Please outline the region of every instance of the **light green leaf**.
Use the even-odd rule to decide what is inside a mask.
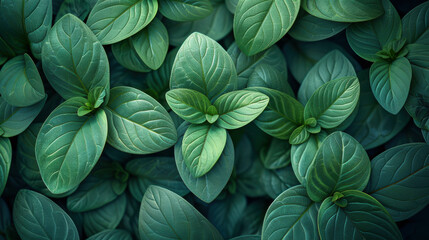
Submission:
[[[317,89],[306,104],[304,111],[304,118],[307,119],[312,117],[316,118],[319,125],[323,128],[327,128],[327,129],[336,127],[342,123],[346,119],[350,116],[357,104],[359,99],[360,87],[359,82],[357,77],[344,77],[338,79],[332,80],[326,83]]]
[[[332,80],[344,77],[348,77],[357,76],[353,66],[346,56],[338,50],[334,50],[329,52],[312,67],[302,82],[298,94],[298,99],[301,103],[306,104],[316,90],[324,84]]]
[[[292,145],[301,144],[308,140],[309,136],[310,138],[310,133],[311,132],[307,131],[307,127],[305,125],[301,125],[301,126],[295,129],[292,133],[290,137],[289,142]]]
[[[293,97],[295,94],[287,80],[287,74],[279,70],[272,66],[267,64],[261,63],[255,67],[254,71],[250,76],[247,83],[247,87],[262,87],[274,89],[288,94]]]
[[[182,152],[182,147],[183,135],[188,127],[188,123],[184,122],[179,128],[177,133],[181,136],[175,146],[174,151],[177,168],[182,179],[185,184],[193,194],[203,201],[209,203],[213,201],[221,192],[227,184],[233,170],[234,164],[234,147],[230,136],[227,133],[227,139],[225,147],[219,159],[210,171],[202,177],[196,178],[192,175],[184,160]]]
[[[158,9],[158,0],[105,0],[103,1],[98,1],[93,8],[88,16],[87,25],[94,33],[103,45],[112,44],[123,40],[130,37],[140,31],[152,21],[156,14]]]
[[[83,213],[83,225],[84,231],[87,236],[91,236],[103,231],[107,229],[115,229],[119,224],[123,216],[124,216],[127,203],[126,195],[123,194],[115,200],[104,206],[95,210]]]
[[[212,102],[223,93],[235,90],[237,87],[237,73],[233,62],[227,53],[217,42],[202,34],[198,33],[192,33],[186,40],[180,48],[176,56],[171,73],[170,89],[181,88],[186,88],[195,90],[200,92],[207,96]]]
[[[182,152],[185,163],[193,176],[197,178],[200,177],[209,172],[219,159],[225,146],[227,138],[227,133],[225,129],[212,125],[205,124],[203,125],[196,125],[192,124],[185,132],[182,145]]]
[[[129,190],[135,199],[140,202],[144,194],[150,185],[157,185],[168,189],[176,193],[181,196],[185,196],[189,191],[181,180],[180,176],[175,164],[175,159],[172,157],[150,157],[146,158],[139,158],[129,161],[126,165],[126,170],[132,175],[128,183]]]
[[[3,99],[13,106],[22,107],[26,107],[34,104],[44,99],[45,97],[45,93],[42,80],[36,66],[28,54],[24,54],[9,60],[2,68],[0,74],[0,92]]]
[[[88,16],[91,9],[92,8],[88,0],[64,0],[61,4],[58,11],[56,15],[55,21],[57,21],[62,17],[67,14],[70,13],[76,16],[83,21]]]
[[[375,157],[371,162],[372,170],[370,180],[365,191],[380,202],[392,216],[395,221],[401,221],[409,218],[424,208],[429,202],[429,185],[427,179],[429,168],[429,145],[422,143],[412,143],[401,145],[387,150]]]
[[[2,195],[4,188],[5,188],[9,173],[11,163],[12,159],[12,147],[9,139],[8,138],[0,137],[0,188],[0,196]]]
[[[168,49],[169,45],[169,38],[167,30],[163,23],[157,18],[154,18],[152,22],[146,27],[135,35],[131,37],[131,41],[134,48],[141,59],[147,66],[154,70],[158,69],[162,64],[167,54]]]
[[[44,72],[49,82],[58,94],[67,99],[78,96],[86,98],[90,90],[100,86],[109,89],[109,66],[107,56],[103,47],[88,27],[78,18],[70,14],[65,14],[53,27],[48,35],[42,50],[42,59]]]
[[[245,54],[250,56],[260,52],[270,47],[283,37],[292,26],[298,14],[301,1],[297,0],[241,0],[237,3],[234,19],[234,35],[236,42],[239,47]]]
[[[180,88],[171,90],[166,93],[166,99],[170,107],[175,113],[186,121],[195,124],[200,124],[206,122],[206,112],[211,105],[210,100],[206,96],[199,92],[194,90]]]
[[[360,144],[348,134],[341,132],[334,132],[325,138],[317,152],[311,165],[308,171],[306,188],[309,196],[313,201],[320,202],[331,195],[335,192],[340,192],[346,190],[363,190],[366,186],[368,182],[370,174],[371,166],[368,155]]]
[[[176,194],[166,189],[155,186],[150,186],[143,197],[140,209],[139,222],[139,229],[140,237],[144,239],[152,239],[156,240],[161,239],[185,239],[194,240],[201,239],[202,235],[206,240],[219,240],[223,239],[217,229],[201,214],[188,202]]]
[[[412,71],[410,62],[405,57],[401,57],[391,62],[383,60],[379,60],[372,65],[370,71],[370,82],[372,91],[377,100],[384,109],[393,114],[398,114],[404,105],[407,99],[412,77]]]
[[[383,8],[380,0],[303,0],[302,5],[303,9],[312,15],[326,20],[342,22],[358,22],[367,21],[378,17],[383,14]]]
[[[311,135],[307,141],[301,144],[297,145],[292,145],[291,150],[291,164],[296,177],[303,186],[307,186],[307,178],[310,167],[314,160],[314,156],[315,156],[322,143],[327,136],[326,132],[323,131],[316,135]]]
[[[264,220],[262,231],[262,240],[275,240],[279,239],[290,240],[296,239],[309,240],[318,240],[317,225],[317,215],[319,207],[319,204],[312,201],[307,195],[305,188],[300,185],[291,188],[285,191],[276,198],[267,210]]]
[[[408,43],[414,43],[425,44],[425,45],[429,44],[429,17],[428,19],[429,11],[429,2],[424,2],[413,9],[404,16],[402,20],[402,27],[403,35],[407,40]]]
[[[289,165],[286,167],[274,170],[263,169],[260,179],[262,183],[263,187],[267,195],[274,199],[286,190],[294,186],[299,185],[299,181],[295,177],[292,167]]]
[[[186,38],[194,32],[198,32],[203,34],[211,38],[216,41],[220,40],[226,36],[230,33],[233,27],[233,16],[228,10],[224,4],[220,4],[215,7],[211,14],[206,17],[199,20],[187,22],[165,21],[168,32],[170,39],[170,44],[178,47],[182,45]]]
[[[21,189],[18,193],[15,199],[13,209],[13,217],[15,225],[20,237],[24,240],[39,239],[54,239],[75,240],[79,240],[79,235],[75,225],[70,217],[56,204],[53,201],[39,193],[25,189]]]
[[[160,7],[159,10],[163,16],[169,19],[176,21],[194,21],[205,17],[209,15],[213,11],[213,7],[210,0],[159,0]]]
[[[398,240],[402,239],[400,231],[389,214],[379,202],[367,194],[354,190],[349,190],[341,193],[345,196],[341,199],[346,201],[347,205],[342,208],[338,206],[332,201],[332,197],[326,198],[320,207],[317,221],[321,240],[363,239],[386,240],[384,239]]]
[[[66,192],[74,188],[80,184],[90,172],[97,162],[104,147],[107,135],[107,121],[105,112],[102,110],[97,110],[93,115],[78,117],[77,112],[78,108],[86,103],[86,99],[76,97],[68,100],[61,104],[51,113],[44,123],[37,137],[36,144],[36,157],[42,178],[48,189],[53,193],[58,194]]]
[[[173,146],[177,139],[177,134],[172,120],[165,109],[155,100],[144,92],[130,87],[116,87],[111,90],[111,97],[107,105],[103,108],[106,112],[108,119],[108,131],[107,142],[114,147],[122,151],[135,154],[148,154],[161,151]]]
[[[310,42],[323,40],[331,37],[341,32],[349,26],[349,23],[329,21],[311,15],[304,12],[299,14],[297,19],[293,26],[288,33],[291,36],[295,39],[301,41],[306,41]]]
[[[87,238],[87,240],[131,240],[133,239],[130,233],[124,230],[120,229],[115,229],[111,230],[105,230],[96,234],[91,236],[92,237]]]
[[[383,49],[386,44],[394,40],[401,38],[402,29],[401,20],[399,15],[395,8],[389,0],[381,0],[384,10],[384,14],[378,18],[370,21],[359,23],[354,23],[347,28],[347,39],[349,44],[356,54],[365,60],[373,62],[380,58],[376,56],[376,53]]]
[[[17,135],[21,133],[27,129],[27,128],[34,120],[41,111],[46,101],[47,95],[43,100],[37,103],[27,107],[15,107],[9,104],[2,98],[0,98],[0,132],[2,137],[12,137]]]
[[[236,129],[244,126],[251,122],[260,115],[268,104],[269,98],[265,95],[261,93],[252,91],[242,90],[238,90],[240,91],[235,91],[224,94],[217,99],[214,104],[219,114],[219,118],[216,124],[221,128],[230,129]]]
[[[293,131],[304,123],[303,115],[304,109],[302,105],[295,99],[287,94],[276,90],[266,88],[258,87],[252,87],[247,89],[257,91],[267,95],[270,99],[267,107],[261,115],[254,121],[257,126],[262,130],[268,134],[279,139],[288,140]]]
[[[143,61],[137,52],[137,50],[134,46],[132,40],[134,38],[129,38],[112,45],[112,51],[113,55],[118,63],[124,67],[132,71],[139,72],[150,72],[151,70]]]

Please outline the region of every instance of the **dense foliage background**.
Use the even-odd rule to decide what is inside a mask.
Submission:
[[[391,0],[21,0],[0,0],[0,240],[63,239],[119,240],[144,239],[271,239],[381,239],[428,239],[429,209],[429,25],[429,1]]]

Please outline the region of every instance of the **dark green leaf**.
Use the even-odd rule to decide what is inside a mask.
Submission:
[[[160,4],[159,10],[163,16],[172,20],[177,21],[192,21],[200,19],[205,17],[209,15],[213,11],[213,7],[210,0],[159,0]]]
[[[298,181],[295,176],[292,168],[289,164],[288,166],[279,169],[273,170],[264,169],[261,176],[261,181],[266,192],[271,198],[275,198],[283,192],[288,189],[294,186],[299,185],[299,181]]]
[[[424,2],[413,9],[404,16],[402,20],[402,27],[403,35],[407,40],[408,43],[412,43],[429,44],[429,39],[428,35],[429,33],[429,17],[428,19],[429,11],[429,2]]]
[[[91,236],[92,237],[87,238],[87,240],[131,240],[133,239],[130,233],[126,231],[119,229],[116,229],[112,230],[105,230],[96,234]]]
[[[83,21],[89,14],[92,8],[89,3],[89,0],[64,0],[61,4],[61,5],[56,15],[56,17],[55,21],[57,21],[62,17],[67,14],[70,13],[76,16]]]
[[[287,80],[287,75],[270,65],[262,63],[255,67],[254,71],[250,76],[248,80],[247,87],[264,87],[278,90],[285,93],[289,94],[290,96],[294,96],[294,93],[292,89]]]
[[[9,139],[7,138],[0,137],[0,188],[0,196],[2,195],[4,188],[5,188],[9,173],[11,163],[12,159],[12,147]]]
[[[291,145],[287,142],[289,141],[282,140],[275,138],[273,138],[269,146],[266,148],[261,149],[260,158],[261,162],[263,163],[264,167],[268,169],[273,170],[285,167],[290,164],[291,158]]]
[[[112,51],[113,55],[118,63],[124,67],[132,71],[139,72],[150,72],[151,70],[143,61],[137,52],[137,50],[134,45],[132,39],[134,38],[129,38],[112,45]]]

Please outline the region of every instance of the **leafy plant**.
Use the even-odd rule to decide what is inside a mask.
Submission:
[[[371,240],[428,239],[429,169],[429,1],[353,0],[35,0],[28,1],[0,0],[0,240],[67,239],[109,240],[160,239],[213,240],[366,239]]]

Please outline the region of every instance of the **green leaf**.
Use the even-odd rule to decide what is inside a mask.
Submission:
[[[137,52],[137,50],[134,45],[132,41],[133,38],[128,38],[124,40],[119,42],[112,45],[112,51],[113,55],[118,63],[122,66],[132,71],[139,72],[150,72],[151,70],[143,61]]]
[[[109,89],[109,68],[107,56],[102,46],[90,29],[78,18],[70,14],[65,14],[53,27],[48,35],[42,50],[42,59],[44,72],[49,82],[56,92],[66,99],[79,96],[86,98],[90,90],[100,86]]]
[[[166,91],[170,90],[169,88],[171,72],[172,68],[178,49],[179,48],[176,48],[170,51],[169,51],[165,60],[161,67],[157,70],[149,72],[146,76],[145,87],[154,91],[157,93],[159,99],[162,99],[165,94]]]
[[[79,235],[75,225],[70,217],[56,204],[48,198],[36,192],[30,190],[22,189],[18,193],[15,199],[13,209],[13,217],[15,225],[20,237],[24,240],[39,239],[54,239],[77,240],[79,239]]]
[[[139,229],[140,237],[144,239],[200,239],[203,235],[205,239],[219,240],[223,239],[217,229],[201,214],[188,202],[176,194],[166,189],[155,186],[150,186],[143,197],[140,209],[139,222]]]
[[[325,199],[320,207],[317,221],[321,240],[364,239],[375,239],[382,240],[387,239],[398,240],[402,239],[401,233],[392,218],[382,205],[376,200],[367,194],[354,190],[349,190],[341,193],[345,196],[342,198],[347,201],[347,205],[342,208],[338,206],[332,201],[332,197]]]
[[[380,60],[376,62],[371,66],[370,73],[370,78],[371,88],[375,97],[382,107],[389,112],[396,115],[403,107],[407,99],[412,77],[412,71],[410,62],[405,57],[401,57],[391,62]]]
[[[302,82],[298,94],[298,99],[301,103],[306,104],[316,90],[324,84],[332,80],[344,77],[348,77],[357,76],[353,66],[346,56],[338,50],[334,50],[326,54],[322,59],[321,59],[311,68]]]
[[[175,113],[186,121],[195,124],[200,124],[205,122],[206,120],[205,114],[207,110],[211,105],[210,100],[206,96],[199,92],[194,90],[180,88],[171,90],[166,93],[166,99],[170,107]]]
[[[241,235],[243,236],[239,236],[229,239],[232,240],[260,240],[261,238],[261,236],[259,235]]]
[[[61,4],[58,11],[56,15],[55,21],[57,21],[62,17],[67,14],[70,13],[74,15],[83,21],[88,16],[91,9],[92,8],[88,0],[64,0]]]
[[[45,97],[45,93],[42,80],[39,74],[36,66],[29,55],[25,54],[16,57],[8,61],[2,68],[0,75],[0,92],[3,99],[13,106],[22,107],[26,107],[34,104],[44,99]]]
[[[141,59],[148,67],[154,70],[158,69],[162,64],[167,54],[168,49],[169,45],[169,38],[167,30],[163,23],[157,18],[154,18],[152,22],[146,27],[135,35],[131,37],[131,41],[134,48]]]
[[[378,17],[383,14],[383,7],[380,0],[305,0],[302,2],[302,6],[306,11],[312,15],[326,20],[342,22],[358,22],[367,21]]]
[[[169,19],[176,21],[194,21],[205,17],[209,15],[213,11],[213,7],[210,0],[159,0],[160,7],[159,10],[163,16]]]
[[[87,25],[94,33],[103,45],[112,44],[123,40],[132,36],[141,30],[150,23],[157,13],[158,7],[158,1],[154,0],[107,0],[103,1],[98,1],[93,8],[88,16]]]
[[[177,168],[182,179],[185,184],[193,194],[203,201],[209,203],[213,201],[221,192],[227,184],[233,170],[234,164],[234,147],[230,136],[227,133],[227,139],[225,147],[219,159],[210,171],[202,177],[196,178],[193,176],[185,163],[182,152],[182,147],[183,135],[188,126],[186,122],[179,127],[178,132],[179,136],[181,136],[175,146],[174,151],[175,159]]]
[[[124,230],[118,229],[114,229],[110,230],[105,230],[96,234],[91,236],[92,237],[87,238],[87,240],[131,240],[133,239],[130,233]]]
[[[273,199],[274,199],[286,190],[294,186],[299,185],[299,181],[298,181],[295,176],[292,168],[289,164],[288,166],[279,169],[273,170],[264,169],[260,178],[260,180],[266,193]]]
[[[183,88],[193,89],[200,92],[207,96],[212,102],[223,93],[235,90],[237,86],[237,73],[231,58],[227,53],[217,42],[202,34],[198,33],[192,33],[186,40],[180,48],[176,56],[171,73],[170,89]]]
[[[265,95],[261,93],[252,91],[242,90],[238,90],[240,91],[235,91],[224,94],[217,99],[214,104],[220,116],[218,122],[217,120],[217,125],[222,128],[229,129],[235,129],[240,128],[246,125],[251,122],[260,115],[268,104],[269,98]]]
[[[264,220],[262,231],[262,240],[273,240],[280,239],[289,240],[296,239],[309,240],[318,239],[317,228],[317,215],[319,207],[319,203],[314,203],[307,195],[305,188],[302,186],[295,186],[285,191],[276,198],[267,210]]]
[[[150,185],[157,185],[168,189],[182,196],[187,195],[189,191],[181,180],[179,173],[176,167],[174,158],[170,157],[150,157],[146,158],[139,158],[129,161],[126,165],[126,169],[131,175],[129,182],[129,190],[135,199],[140,202],[144,194]]]
[[[12,147],[9,139],[7,138],[0,137],[0,174],[1,172],[0,179],[0,196],[2,195],[4,188],[5,188],[9,173],[11,163],[12,159]]]
[[[153,98],[139,90],[129,87],[116,87],[111,90],[111,97],[107,105],[103,108],[106,112],[108,120],[108,131],[107,142],[114,147],[122,151],[134,154],[148,154],[161,151],[173,146],[177,139],[177,134],[172,120],[165,109]]]
[[[349,44],[356,54],[367,61],[374,62],[380,58],[376,56],[376,53],[383,49],[385,45],[394,40],[401,38],[402,29],[401,20],[399,15],[395,8],[389,0],[381,0],[384,10],[384,14],[376,19],[370,21],[359,23],[354,23],[347,28],[347,39]]]
[[[427,17],[429,14],[429,2],[424,2],[413,9],[404,16],[402,20],[402,27],[403,35],[407,40],[408,43],[416,43],[425,44],[425,45],[429,44],[429,36],[428,38],[429,30],[429,18]]]
[[[221,40],[230,33],[233,27],[233,16],[228,10],[224,4],[216,5],[210,15],[199,20],[193,21],[183,22],[169,21],[165,21],[169,36],[171,45],[179,47],[186,39],[190,35],[194,32],[198,32],[206,35],[216,41]]]
[[[21,133],[27,129],[27,128],[34,120],[41,111],[46,101],[47,95],[43,100],[37,103],[27,107],[15,107],[9,104],[2,98],[0,98],[0,136],[5,137],[12,137],[17,135]]]
[[[293,131],[304,123],[303,115],[304,109],[302,105],[295,99],[287,94],[276,90],[266,88],[258,87],[247,88],[249,90],[258,91],[268,96],[270,99],[267,107],[260,116],[254,120],[255,124],[262,130],[268,134],[279,139],[288,140]]]
[[[297,19],[293,26],[288,33],[291,36],[295,39],[301,41],[306,41],[310,42],[323,40],[331,37],[341,32],[349,26],[349,23],[329,21],[311,15],[307,13],[303,12],[301,17],[299,14]]]
[[[408,55],[406,57],[412,65],[413,68],[417,68],[418,70],[416,71],[422,70],[427,71],[425,70],[429,70],[429,60],[428,56],[429,52],[429,44],[409,44],[405,47],[408,51]]]
[[[260,152],[260,159],[265,168],[272,170],[273,170],[285,167],[290,164],[291,156],[291,145],[287,142],[289,141],[281,140],[276,138],[272,138],[272,140],[270,144],[267,148],[262,148]]]
[[[289,142],[292,145],[301,144],[305,142],[310,137],[310,133],[311,132],[307,131],[307,127],[305,125],[301,125],[301,126],[295,129],[292,133],[290,137]]]
[[[309,196],[313,201],[320,202],[331,195],[335,192],[340,192],[346,190],[363,190],[366,186],[368,182],[370,174],[371,166],[368,155],[360,144],[348,134],[341,132],[334,132],[325,138],[317,152],[311,165],[308,171],[306,188]]]
[[[66,192],[78,186],[85,178],[96,164],[104,147],[107,135],[107,121],[105,112],[102,110],[95,111],[94,115],[80,117],[76,114],[79,107],[85,104],[86,100],[77,96],[68,100],[57,107],[49,116],[44,123],[37,137],[36,144],[36,157],[40,170],[41,176],[47,187],[53,193],[58,194]]]
[[[283,37],[292,26],[298,14],[301,1],[297,0],[241,0],[237,3],[234,19],[234,35],[236,42],[239,47],[245,54],[250,56],[258,53],[270,47]]]
[[[84,231],[87,236],[91,236],[103,231],[107,229],[115,229],[119,225],[120,221],[124,215],[126,207],[127,201],[125,194],[123,194],[115,200],[104,206],[95,210],[83,213],[83,225]]]
[[[98,108],[104,103],[104,99],[106,95],[106,89],[105,89],[102,87],[98,87],[89,92],[88,101],[90,104],[92,108],[96,109]]]
[[[234,63],[237,70],[238,78],[238,89],[243,89],[247,87],[251,87],[248,82],[251,81],[251,77],[257,70],[258,66],[265,65],[263,66],[269,65],[277,71],[278,71],[281,78],[276,81],[287,82],[287,64],[284,56],[282,52],[277,45],[275,45],[265,51],[258,54],[252,56],[248,56],[241,51],[235,42],[228,48],[228,53],[231,57]],[[281,91],[284,89],[276,89]],[[286,92],[292,96],[294,95]]]
[[[412,143],[401,145],[387,150],[375,157],[371,162],[372,170],[370,180],[365,191],[380,202],[392,216],[395,221],[401,221],[409,218],[424,208],[429,202],[429,185],[426,179],[429,171],[429,145],[422,143]]]
[[[297,145],[292,145],[291,150],[291,164],[296,177],[303,186],[307,186],[307,178],[310,167],[314,160],[314,158],[323,141],[324,141],[327,136],[326,132],[323,131],[316,135],[311,135],[307,141],[301,144]]]
[[[304,118],[307,119],[312,117],[316,118],[319,125],[323,128],[327,128],[327,129],[336,127],[342,123],[346,119],[350,116],[357,104],[359,99],[360,85],[357,77],[345,77],[333,80],[326,83],[317,89],[306,104],[304,111]]]
[[[200,177],[209,172],[219,159],[225,146],[227,138],[227,133],[225,129],[212,125],[205,124],[201,125],[196,125],[192,124],[185,132],[182,145],[182,152],[185,163],[193,176],[197,178]]]
[[[12,219],[11,214],[9,208],[7,204],[4,200],[0,198],[0,233],[4,234],[5,233],[7,232],[8,228],[10,228],[10,227],[12,223]],[[2,240],[5,240],[4,235],[2,235]]]
[[[294,96],[294,93],[292,89],[287,80],[287,75],[286,75],[274,67],[270,65],[266,64],[260,64],[256,66],[253,72],[250,76],[248,80],[247,87],[263,87],[268,88],[275,89],[288,94],[291,96]]]

